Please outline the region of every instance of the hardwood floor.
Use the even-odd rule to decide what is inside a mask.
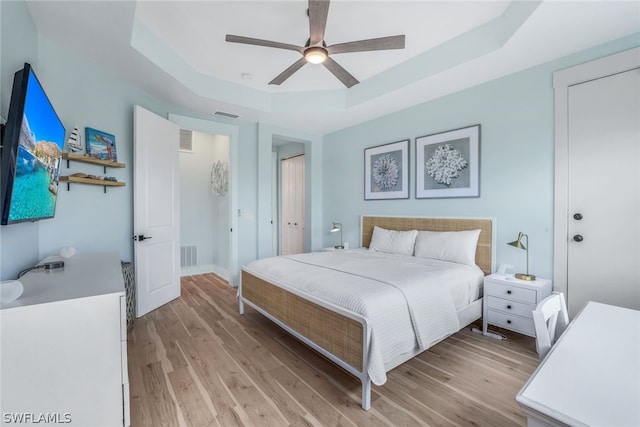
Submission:
[[[466,328],[389,373],[387,384],[372,389],[372,407],[368,412],[360,408],[360,382],[295,339],[248,306],[244,316],[239,315],[235,289],[213,274],[182,278],[182,297],[137,320],[128,338],[128,354],[132,426],[256,426],[260,425],[281,426],[503,426],[526,425],[525,419],[513,398],[538,364],[534,339],[502,330],[509,340],[500,341],[474,333]]]

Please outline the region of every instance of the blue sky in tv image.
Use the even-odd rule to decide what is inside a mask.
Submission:
[[[24,114],[27,118],[31,129],[36,138],[36,143],[43,141],[53,142],[57,144],[61,151],[64,147],[65,129],[33,71],[34,70],[30,70],[24,110]]]

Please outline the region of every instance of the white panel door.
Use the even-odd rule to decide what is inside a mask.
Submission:
[[[281,254],[286,255],[300,253],[304,251],[305,204],[304,155],[281,160],[281,174],[282,220],[281,224],[282,236],[282,249]]]
[[[568,252],[567,298],[570,315],[574,316],[589,300],[640,310],[640,68],[569,87],[569,106],[568,113],[569,131]]]
[[[136,315],[139,317],[180,296],[179,183],[179,126],[136,105],[134,112],[134,234],[134,247],[136,282]]]

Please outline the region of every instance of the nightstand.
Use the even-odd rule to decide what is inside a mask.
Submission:
[[[487,335],[487,329],[490,324],[530,336],[535,338],[535,330],[532,316],[532,312],[539,302],[551,294],[552,290],[551,280],[538,278],[534,281],[519,280],[513,277],[500,274],[492,274],[484,278],[483,319],[483,334]]]

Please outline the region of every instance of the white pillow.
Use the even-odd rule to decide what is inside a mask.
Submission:
[[[388,230],[374,225],[373,233],[369,247],[369,250],[373,251],[397,254],[413,255],[414,249],[414,245],[418,231],[416,230],[404,231]]]
[[[475,256],[477,243],[481,229],[474,230],[445,232],[421,231],[419,232],[415,242],[415,250],[414,255],[418,257],[436,259],[470,265],[475,265]]]

